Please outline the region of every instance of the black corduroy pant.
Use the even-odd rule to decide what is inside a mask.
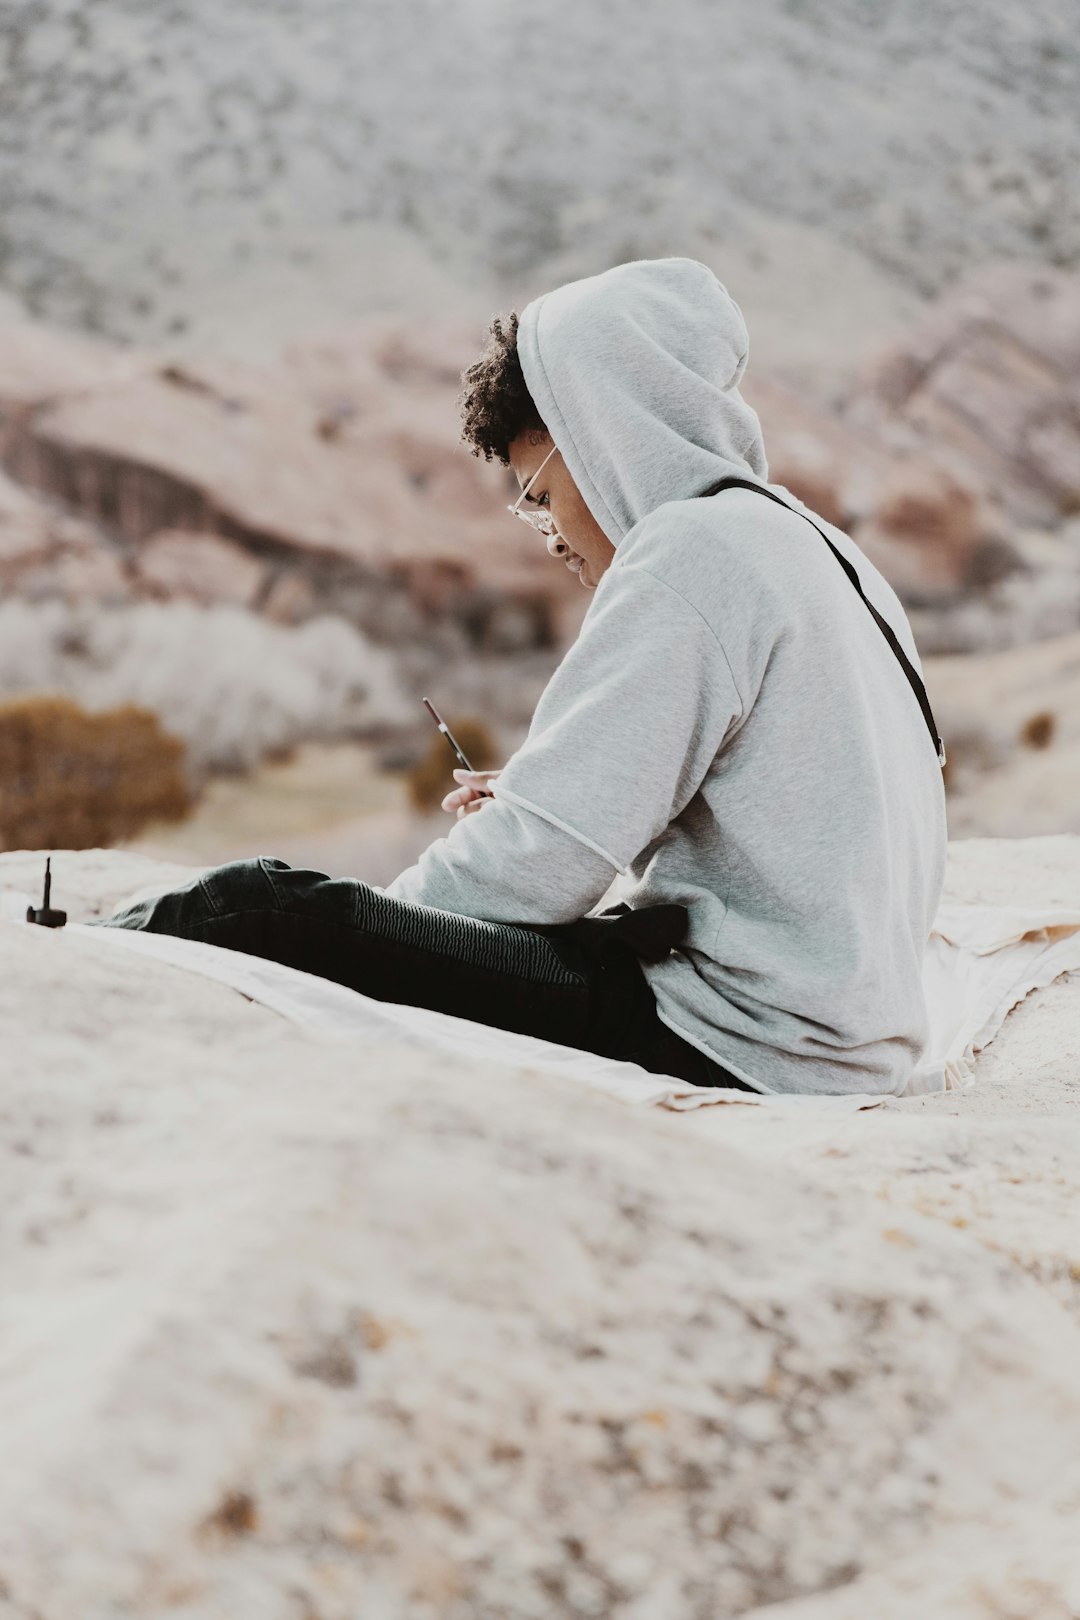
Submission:
[[[267,958],[334,981],[379,1000],[425,1008],[618,1059],[697,1084],[750,1088],[662,1024],[638,957],[622,940],[589,922],[557,928],[488,922],[402,901],[357,879],[335,878],[270,857],[255,857],[222,865],[159,897],[142,901],[97,924],[176,935]]]

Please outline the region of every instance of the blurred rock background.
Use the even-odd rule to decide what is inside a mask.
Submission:
[[[0,704],[61,693],[96,714],[136,705],[183,745],[191,815],[133,833],[124,807],[113,836],[147,852],[207,862],[258,852],[385,882],[448,822],[415,787],[433,739],[418,699],[427,691],[451,721],[482,723],[493,758],[512,750],[589,598],[503,510],[517,484],[460,446],[454,396],[491,317],[562,281],[635,256],[685,252],[710,263],[744,309],[752,341],[745,393],[762,417],[772,478],[851,533],[906,601],[950,758],[947,779],[953,835],[1080,831],[1080,192],[1080,49],[1057,5],[812,3],[686,0],[653,14],[557,5],[539,18],[478,0],[441,6],[282,0],[137,8],[123,0],[14,0],[0,18]],[[0,789],[0,847],[13,847],[14,821]]]

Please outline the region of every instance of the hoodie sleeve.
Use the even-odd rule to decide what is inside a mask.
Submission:
[[[705,619],[685,597],[641,566],[615,562],[600,584],[577,639],[544,689],[526,739],[498,777],[493,801],[458,823],[387,887],[391,896],[493,921],[556,923],[583,916],[643,849],[655,840],[689,803],[743,708],[722,645]]]

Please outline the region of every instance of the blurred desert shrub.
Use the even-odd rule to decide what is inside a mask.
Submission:
[[[87,710],[103,710],[129,703],[156,713],[167,731],[185,743],[191,779],[196,784],[212,770],[244,770],[302,740],[368,734],[413,718],[387,655],[343,619],[323,615],[296,627],[280,626],[241,609],[221,604],[203,608],[191,603],[149,603],[105,609],[58,602],[31,603],[15,600],[0,604],[0,697],[47,691],[75,694]]]
[[[444,736],[436,731],[427,752],[408,772],[407,783],[411,803],[419,812],[439,809],[443,797],[457,785],[452,775],[459,763]],[[482,721],[469,718],[454,720],[444,716],[462,751],[476,770],[493,769],[498,763],[495,742],[489,729]]]
[[[66,696],[43,694],[0,703],[0,849],[83,848],[106,846],[135,833],[152,820],[181,819],[194,802],[185,767],[183,743],[167,734],[154,714],[131,705],[91,715]]]

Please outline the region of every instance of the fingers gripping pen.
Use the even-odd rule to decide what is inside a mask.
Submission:
[[[438,729],[445,737],[450,747],[464,769],[475,774],[473,768],[455,739],[447,725],[428,698],[424,696],[422,701]],[[489,791],[481,790],[481,797],[494,797]]]

